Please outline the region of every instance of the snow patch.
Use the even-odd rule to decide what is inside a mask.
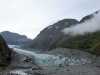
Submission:
[[[48,29],[50,29],[54,26],[49,26]]]

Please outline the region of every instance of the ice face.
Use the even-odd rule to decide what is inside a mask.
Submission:
[[[65,57],[59,58],[62,56],[57,56],[45,54],[35,54],[34,56],[37,63],[41,65],[48,66],[62,66],[75,65],[79,65],[83,64],[90,63],[90,61],[88,61],[85,59],[79,59],[81,60],[72,58]]]
[[[35,54],[34,56],[37,63],[38,63],[44,66],[58,66],[60,64],[64,63],[65,58],[64,60],[64,58],[62,59],[59,58],[59,56],[50,55],[46,54]]]

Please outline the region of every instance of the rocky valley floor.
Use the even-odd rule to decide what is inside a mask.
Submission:
[[[62,66],[62,65],[55,67],[51,66],[53,67],[47,67],[41,66],[36,63],[34,59],[33,59],[28,56],[16,53],[14,50],[12,54],[12,59],[11,63],[5,70],[1,71],[0,70],[0,75],[100,75],[100,68],[99,57],[94,56],[90,54],[89,53],[87,57],[87,54],[88,53],[84,53],[82,54],[86,54],[82,57],[83,58],[86,58],[86,56],[88,60],[92,60],[95,62],[85,64],[83,65],[76,65]],[[80,58],[81,59],[81,57],[79,57],[81,55],[82,53],[83,52],[77,52],[77,51],[76,49],[76,53],[70,52],[69,51],[71,50],[67,50],[66,52],[66,49],[59,48],[53,51],[45,52],[45,54],[54,54],[56,55],[60,53],[60,54],[64,55],[64,56],[69,56],[69,58],[72,53],[74,55],[72,56],[77,58],[78,57]],[[68,55],[66,54],[68,51],[69,52],[69,55],[68,53]],[[81,53],[78,55],[77,54],[77,53]]]

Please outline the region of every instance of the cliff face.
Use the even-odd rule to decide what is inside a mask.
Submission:
[[[26,44],[32,41],[31,39],[27,38],[27,36],[18,34],[16,33],[11,32],[7,31],[2,31],[4,32],[1,32],[2,37],[4,38],[7,44],[14,44],[15,45]]]
[[[63,41],[69,36],[67,35],[65,35],[62,31],[64,28],[69,27],[73,25],[75,25],[79,22],[77,20],[73,19],[64,19],[60,21],[59,21],[56,23],[47,27],[43,30],[42,30],[38,36],[34,39],[32,45],[31,43],[31,48],[43,49],[44,50],[49,50],[50,46],[55,42],[57,42],[57,45],[61,43]]]
[[[4,40],[0,34],[0,70],[1,70],[7,66],[8,66],[9,62],[11,58],[11,53],[10,48],[9,48]]]

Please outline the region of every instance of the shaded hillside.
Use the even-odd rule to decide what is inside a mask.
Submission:
[[[2,37],[4,38],[7,44],[14,44],[15,45],[24,44],[28,43],[32,41],[31,39],[27,38],[27,36],[18,34],[16,33],[11,32],[7,31],[3,31],[5,32],[1,32]]]
[[[7,66],[8,66],[9,62],[11,58],[11,53],[10,48],[9,48],[4,40],[0,34],[0,70],[1,70]]]
[[[51,45],[55,42],[57,41],[58,43],[56,44],[59,44],[65,40],[68,36],[69,35],[65,35],[62,31],[64,28],[69,27],[73,25],[79,24],[78,23],[78,21],[74,19],[64,19],[60,21],[59,21],[56,23],[47,27],[43,30],[39,33],[41,34],[37,34],[39,35],[34,39],[32,45],[31,43],[31,48],[36,48],[46,50],[48,50]]]
[[[73,36],[68,39],[66,39],[66,41],[62,43],[60,47],[66,48],[70,48],[77,49],[85,51],[98,55],[100,55],[100,31],[99,31],[92,33],[88,33],[84,35],[81,35]]]

